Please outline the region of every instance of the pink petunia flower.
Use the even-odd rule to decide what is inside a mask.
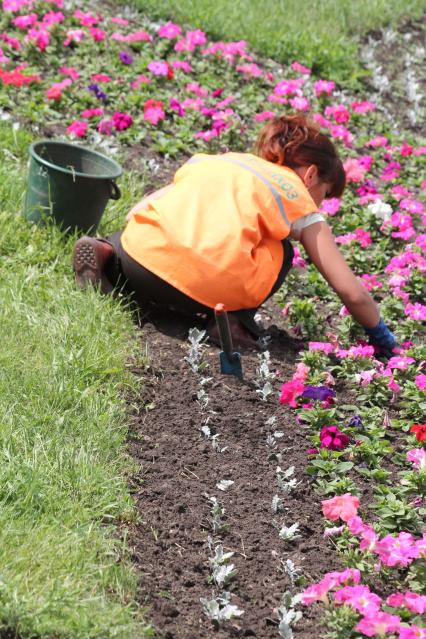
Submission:
[[[160,27],[158,31],[158,36],[162,38],[173,39],[177,37],[181,34],[182,30],[179,25],[169,21]]]
[[[404,312],[410,319],[422,321],[426,320],[426,305],[419,303],[408,303],[405,307]]]
[[[325,353],[328,354],[332,353],[334,349],[333,345],[329,342],[319,342],[311,341],[313,342],[309,342],[308,347],[310,351],[320,351]]]
[[[145,102],[144,107],[144,120],[149,122],[152,124],[157,125],[161,120],[165,119],[165,113],[163,107],[163,103],[160,101],[150,99]]]
[[[88,128],[88,124],[87,123],[83,121],[75,120],[67,127],[67,132],[81,138],[86,136]]]
[[[113,126],[117,131],[121,131],[125,130],[130,127],[133,123],[133,119],[131,115],[127,113],[115,112],[111,118]]]
[[[340,198],[329,198],[323,200],[320,211],[327,214],[331,216],[333,216],[338,212],[340,208],[341,202]]]
[[[282,384],[281,389],[280,398],[279,400],[281,404],[285,404],[291,407],[296,408],[297,404],[296,398],[302,394],[304,389],[304,383],[299,379],[293,379],[288,382]]]
[[[97,128],[99,133],[103,135],[111,135],[113,131],[113,124],[111,119],[103,119],[98,123],[98,127]]]
[[[325,517],[333,521],[340,519],[347,522],[356,516],[360,503],[358,497],[354,496],[349,493],[345,493],[344,495],[338,495],[328,500],[321,501],[322,506],[322,510]]]
[[[326,107],[324,112],[325,116],[332,116],[337,124],[344,124],[349,121],[350,117],[350,113],[346,107],[342,104],[337,105],[332,105]]]
[[[333,596],[335,603],[347,605],[361,614],[369,616],[374,615],[379,611],[382,599],[379,596],[371,592],[369,587],[364,585],[357,585],[355,586],[347,586],[335,592]]]
[[[345,161],[343,166],[346,174],[346,178],[348,182],[361,182],[364,178],[367,169],[360,163],[358,159],[350,158]]]
[[[405,626],[401,625],[399,629],[399,639],[426,639],[426,627],[420,627],[416,625]]]
[[[364,114],[370,112],[375,111],[376,107],[377,106],[373,103],[368,101],[363,100],[365,101],[353,101],[350,106],[355,113]]]
[[[421,390],[425,390],[426,388],[426,375],[424,374],[420,374],[415,377],[415,383],[418,389]]]
[[[295,71],[304,75],[310,75],[312,70],[308,68],[297,61],[296,61],[291,64],[291,68]]]
[[[406,459],[412,463],[414,467],[419,470],[426,470],[426,451],[422,448],[415,448],[408,451],[406,455]]]
[[[360,620],[355,629],[367,636],[372,637],[376,636],[383,637],[388,633],[399,630],[400,626],[400,617],[383,612],[378,611],[370,615],[365,617]]]
[[[271,111],[262,111],[254,116],[254,120],[257,122],[261,122],[275,117],[275,113]]]
[[[335,88],[335,84],[333,81],[323,80],[320,79],[314,83],[314,90],[317,97],[318,97],[322,94],[331,95],[331,94]]]
[[[407,567],[413,560],[419,556],[419,550],[415,544],[412,536],[410,533],[400,532],[396,538],[391,535],[388,535],[378,541],[375,546],[375,552],[379,555],[381,562],[390,567],[397,566]]]

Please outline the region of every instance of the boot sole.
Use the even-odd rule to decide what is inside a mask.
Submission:
[[[100,289],[102,293],[108,293],[112,292],[113,288],[111,284],[103,273],[103,264],[101,264],[96,249],[96,239],[83,237],[75,243],[73,254],[73,268],[77,284],[81,289],[85,289],[89,285]]]

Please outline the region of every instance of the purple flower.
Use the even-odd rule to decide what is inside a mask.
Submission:
[[[96,97],[100,100],[105,100],[107,99],[107,95],[102,91],[96,83],[95,83],[88,85],[88,90],[94,93]]]
[[[326,386],[318,386],[307,385],[304,390],[302,394],[303,397],[310,399],[323,401],[329,398],[335,396],[335,392],[331,389]]]
[[[349,420],[348,425],[349,427],[353,427],[361,429],[363,428],[363,421],[360,415],[355,415]]]
[[[131,65],[133,62],[133,58],[130,54],[125,51],[120,51],[119,54],[119,58],[122,63],[126,65]]]

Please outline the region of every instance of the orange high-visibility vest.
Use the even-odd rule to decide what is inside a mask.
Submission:
[[[144,208],[133,207],[134,214],[121,236],[122,245],[127,254],[144,267],[196,301],[212,308],[219,302],[224,303],[228,310],[255,308],[265,300],[274,285],[283,262],[282,240],[288,236],[291,223],[301,217],[317,211],[317,207],[299,176],[291,169],[269,162],[251,154],[227,153],[222,155],[196,154],[175,173],[172,189],[157,200],[153,200]]]

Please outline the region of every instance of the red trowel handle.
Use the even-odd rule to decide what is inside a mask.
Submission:
[[[232,355],[233,351],[233,345],[231,333],[226,308],[223,303],[217,303],[214,310],[216,322],[218,327],[221,346],[222,350],[228,355]]]

